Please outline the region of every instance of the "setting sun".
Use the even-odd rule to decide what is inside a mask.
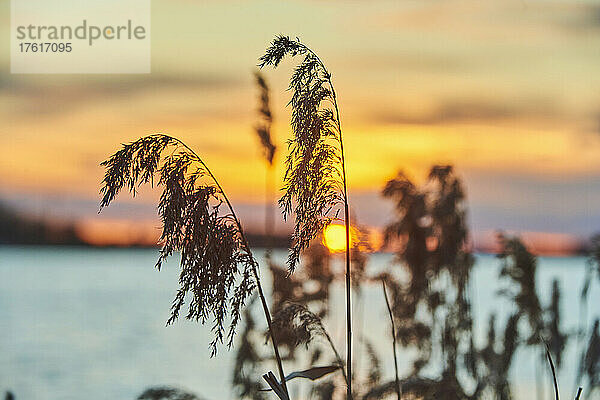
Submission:
[[[337,224],[331,224],[326,227],[323,233],[323,242],[326,247],[332,252],[340,252],[345,251],[346,247],[345,226]]]
[[[345,251],[346,247],[345,226],[338,224],[332,224],[327,226],[324,230],[323,235],[323,244],[327,247],[330,252],[341,252]],[[351,226],[350,231],[350,236],[351,244],[354,242],[356,234]]]

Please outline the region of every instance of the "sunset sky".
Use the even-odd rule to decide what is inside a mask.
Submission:
[[[146,189],[135,203],[128,196],[98,216],[98,191],[103,171],[98,164],[123,143],[149,133],[162,132],[182,138],[204,158],[231,197],[248,229],[259,229],[265,195],[265,169],[253,130],[257,95],[252,76],[258,58],[276,33],[298,36],[320,54],[332,72],[341,105],[352,207],[360,222],[378,228],[385,223],[390,206],[378,196],[382,186],[401,168],[420,181],[433,163],[452,163],[466,182],[471,226],[477,237],[486,238],[495,229],[545,233],[547,238],[584,237],[600,228],[600,38],[600,3],[591,1],[472,0],[460,1],[230,1],[152,0],[152,73],[148,75],[11,75],[8,68],[9,0],[0,4],[0,199],[29,213],[79,222],[92,235],[99,223],[145,226],[157,226],[153,205],[158,195]],[[288,60],[279,71],[265,70],[272,89],[276,139],[281,146],[290,134],[287,83],[292,64]],[[277,159],[278,177],[283,176],[282,152]]]

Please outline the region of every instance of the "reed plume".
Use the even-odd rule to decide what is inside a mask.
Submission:
[[[271,336],[280,375],[285,389],[284,375],[275,337],[272,333],[271,318],[261,285],[257,262],[252,254],[240,222],[228,198],[217,180],[202,159],[190,148],[180,140],[163,134],[154,134],[123,145],[121,149],[101,164],[106,170],[101,191],[101,208],[108,206],[122,189],[126,188],[135,196],[138,186],[149,183],[154,184],[154,178],[158,176],[157,185],[163,188],[158,207],[158,212],[162,221],[161,248],[156,267],[160,269],[164,261],[176,251],[181,252],[179,287],[172,305],[170,317],[166,324],[172,324],[179,316],[187,297],[190,297],[186,318],[206,323],[212,319],[214,338],[210,345],[212,357],[216,354],[218,345],[223,343],[226,335],[226,319],[230,319],[227,337],[227,346],[231,347],[244,305],[254,289],[258,289]]]
[[[348,378],[347,398],[352,399],[352,347],[351,290],[349,205],[348,204],[343,139],[339,109],[331,74],[316,53],[298,39],[294,40],[280,34],[273,41],[259,61],[259,67],[271,66],[277,67],[286,55],[304,57],[292,73],[289,88],[292,94],[289,104],[292,108],[291,126],[293,131],[293,137],[288,142],[289,154],[286,159],[286,171],[283,189],[284,193],[279,202],[285,218],[294,212],[295,220],[292,246],[288,259],[288,270],[293,272],[303,251],[308,248],[309,244],[333,219],[337,217],[343,206],[346,232],[346,274],[347,370]]]
[[[569,335],[561,331],[562,319],[560,303],[561,295],[558,280],[554,278],[552,285],[551,303],[545,310],[547,317],[547,321],[545,321],[544,337],[546,337],[548,347],[556,362],[557,369],[561,368],[563,359],[563,355],[569,338]]]
[[[259,119],[254,129],[259,140],[263,155],[267,165],[266,172],[266,180],[265,218],[265,225],[266,247],[267,247],[266,256],[269,261],[271,257],[271,250],[275,224],[274,189],[274,160],[277,148],[273,139],[272,128],[273,116],[270,105],[270,90],[266,80],[260,71],[256,71],[254,75],[256,84],[259,91],[257,112]]]
[[[263,155],[269,166],[273,165],[274,158],[277,147],[273,142],[272,133],[272,124],[273,118],[270,106],[270,102],[269,87],[263,75],[258,70],[254,75],[256,84],[259,90],[259,105],[258,109],[259,121],[255,126],[255,131],[259,139],[263,151]]]
[[[344,379],[347,384],[348,380],[345,370],[343,361],[331,337],[325,327],[320,317],[311,311],[304,305],[296,303],[287,303],[274,315],[273,322],[274,328],[278,330],[287,330],[294,340],[296,345],[303,344],[308,346],[316,337],[320,336],[325,338],[335,357],[335,364],[341,369]]]
[[[594,279],[594,274],[600,282],[600,234],[594,234],[590,240],[590,248],[588,252],[588,255],[586,271],[583,281],[582,288],[580,292],[579,307],[579,331],[577,335],[577,348],[580,349],[582,343],[581,342],[586,334],[587,328],[588,304],[588,299],[589,291]]]
[[[531,330],[531,334],[528,340],[528,344],[540,344],[540,335],[544,325],[542,318],[542,308],[537,294],[537,290],[535,278],[537,267],[537,259],[526,247],[518,237],[509,237],[499,233],[498,237],[501,247],[501,251],[497,256],[502,260],[503,264],[500,274],[500,278],[508,277],[517,289],[506,288],[503,293],[513,299],[519,310],[519,314],[527,317]]]
[[[588,342],[586,348],[582,353],[576,381],[579,383],[585,377],[587,380],[589,387],[588,393],[590,397],[596,391],[600,391],[600,320],[596,319],[590,333]]]
[[[497,399],[506,400],[512,399],[511,388],[509,382],[509,371],[518,347],[519,335],[518,329],[519,315],[515,313],[508,318],[502,337],[498,336],[496,330],[496,319],[495,314],[491,314],[489,322],[489,327],[487,333],[487,342],[483,348],[476,353],[485,367],[485,373],[480,376],[473,399],[488,398],[487,396],[492,396]],[[501,351],[496,350],[501,347]]]

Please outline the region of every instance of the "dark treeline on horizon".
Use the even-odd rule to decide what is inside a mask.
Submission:
[[[31,245],[76,245],[80,246],[86,244],[78,235],[74,225],[69,223],[60,224],[50,222],[40,218],[25,216],[0,201],[0,244]]]
[[[56,245],[102,247],[154,248],[159,246],[159,242],[155,244],[141,243],[124,246],[109,245],[105,246],[99,246],[90,243],[80,236],[74,223],[70,222],[59,223],[40,218],[25,215],[13,208],[0,201],[0,244],[11,245]],[[292,241],[289,235],[282,235],[268,236],[263,233],[250,233],[246,234],[250,246],[259,248],[270,247],[282,249],[287,249]]]
[[[158,242],[154,244],[146,242],[133,243],[125,245],[98,245],[87,241],[78,231],[75,223],[69,221],[59,222],[27,215],[8,205],[0,200],[0,245],[43,245],[84,246],[106,248],[156,248],[160,246]],[[261,248],[288,249],[292,242],[291,235],[281,234],[274,234],[268,235],[263,233],[250,230],[247,234],[248,244],[254,248]],[[592,245],[588,242],[583,242],[572,252],[564,255],[585,255],[589,253]],[[497,253],[497,249],[487,247],[475,246],[473,250],[477,253],[486,253],[493,254]],[[383,248],[378,250],[389,252],[391,248]]]

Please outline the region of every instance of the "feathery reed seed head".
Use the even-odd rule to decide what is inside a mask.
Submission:
[[[273,316],[273,327],[277,330],[288,330],[292,337],[295,339],[296,345],[303,344],[307,345],[318,335],[325,336],[325,329],[320,318],[303,305],[292,303],[284,306]]]
[[[127,144],[101,164],[106,170],[101,191],[102,197],[101,208],[109,205],[124,187],[135,195],[137,188],[146,183],[154,183],[154,177],[158,175],[158,183],[163,189],[158,206],[158,212],[162,222],[161,248],[156,267],[160,269],[163,262],[176,251],[181,252],[179,288],[172,304],[170,317],[167,324],[174,323],[189,296],[189,305],[185,318],[203,323],[212,320],[214,339],[210,344],[212,355],[216,354],[218,344],[224,342],[227,319],[230,318],[227,343],[231,347],[243,305],[256,286],[252,273],[256,263],[244,240],[241,228],[231,209],[222,212],[221,207],[226,200],[224,193],[202,160],[182,142],[167,135],[157,134],[148,136]]]
[[[255,74],[256,83],[260,91],[259,98],[259,110],[260,122],[254,127],[262,147],[264,156],[269,165],[273,165],[274,158],[276,150],[276,146],[273,142],[271,129],[272,123],[272,113],[270,107],[270,103],[269,88],[263,75],[258,70]]]
[[[331,75],[316,54],[298,39],[292,40],[286,36],[277,36],[259,60],[259,67],[270,66],[277,67],[286,55],[295,56],[300,55],[304,57],[294,70],[290,82],[289,89],[292,93],[290,104],[292,108],[291,126],[293,131],[293,137],[288,142],[289,153],[286,160],[286,170],[283,189],[284,193],[279,202],[285,218],[293,212],[295,216],[293,243],[288,260],[288,269],[292,272],[299,260],[300,254],[308,247],[310,242],[336,217],[343,199],[342,195],[343,185],[341,172],[339,168],[341,161],[341,143],[339,119],[330,106],[335,102],[335,97],[330,79]]]

